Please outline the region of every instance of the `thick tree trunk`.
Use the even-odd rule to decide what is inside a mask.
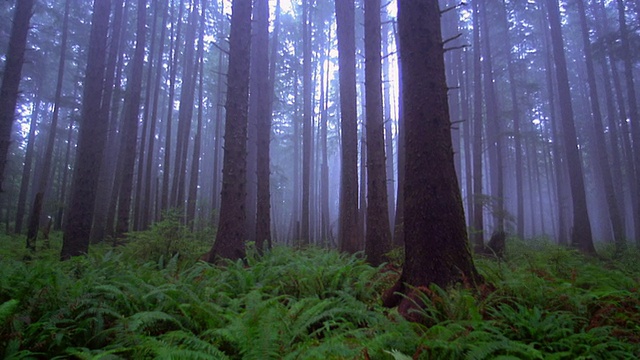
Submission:
[[[387,179],[385,165],[384,128],[382,94],[381,67],[381,37],[380,0],[365,1],[365,94],[366,98],[367,170],[367,214],[365,248],[365,253],[369,262],[375,266],[383,263],[385,254],[391,250],[391,237],[387,196]]]
[[[573,245],[586,254],[595,254],[587,206],[581,157],[578,151],[578,147],[570,89],[567,71],[567,65],[564,50],[564,42],[562,38],[558,0],[547,0],[546,4],[548,11],[553,51],[560,103],[561,121],[565,149],[569,171],[569,180],[572,198],[573,210],[573,227],[571,236]]]
[[[355,7],[354,0],[336,0],[337,38],[338,42],[339,62],[341,125],[342,146],[341,153],[341,169],[339,241],[341,251],[353,253],[360,250],[360,234],[358,222],[358,193],[357,156],[358,152],[356,94],[356,88],[355,29]]]
[[[0,192],[3,191],[3,179],[8,155],[8,151],[11,140],[11,134],[15,113],[19,91],[19,87],[26,46],[30,20],[33,13],[33,9],[35,0],[19,0],[17,3],[14,15],[12,28],[7,51],[1,87],[0,88]]]
[[[428,287],[431,283],[445,288],[457,282],[463,282],[472,287],[482,280],[475,268],[469,249],[461,197],[455,172],[448,105],[440,22],[440,11],[437,0],[420,1],[410,0],[399,0],[398,16],[403,67],[404,103],[406,126],[405,228],[405,261],[402,274],[396,285],[388,292],[384,302],[388,306],[400,305],[399,311],[410,320],[420,320],[418,315],[409,310],[417,305],[412,300],[413,287]],[[391,291],[406,293],[407,298]]]
[[[83,94],[82,121],[78,142],[76,162],[70,200],[61,253],[61,259],[65,260],[73,256],[82,255],[88,253],[91,225],[93,216],[98,180],[107,131],[107,123],[100,120],[102,91],[104,86],[104,75],[107,34],[111,0],[95,0],[94,6],[87,64]]]
[[[255,236],[256,246],[259,251],[271,247],[270,166],[270,151],[272,106],[274,94],[275,78],[275,50],[278,43],[279,1],[276,6],[276,15],[272,53],[270,61],[268,52],[269,46],[269,5],[267,0],[256,1],[255,16],[256,33],[255,43],[255,59],[258,73],[263,75],[258,79],[257,96],[258,117],[257,122],[257,197],[256,220],[256,232]],[[268,72],[269,76],[265,76]]]
[[[208,254],[208,261],[212,262],[219,258],[237,259],[245,256],[244,242],[246,234],[244,227],[246,214],[244,207],[246,196],[246,149],[248,100],[250,61],[251,31],[251,16],[252,0],[233,0],[232,9],[230,39],[227,100],[226,104],[225,141],[220,217],[217,235],[211,250]]]

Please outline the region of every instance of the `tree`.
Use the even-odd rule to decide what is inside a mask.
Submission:
[[[357,156],[358,152],[356,94],[356,79],[355,36],[354,32],[355,22],[355,9],[354,0],[336,0],[335,4],[336,8],[337,33],[339,60],[339,80],[342,146],[341,151],[341,168],[339,240],[341,250],[352,253],[361,250],[361,236],[358,223],[358,195]]]
[[[17,1],[9,43],[6,55],[6,59],[0,91],[0,191],[3,191],[3,180],[7,159],[9,146],[11,142],[11,133],[17,102],[19,91],[18,93],[24,59],[30,20],[32,16],[35,0],[22,0]]]
[[[116,237],[122,237],[129,229],[130,215],[133,186],[135,158],[137,144],[138,120],[140,109],[145,51],[146,33],[146,0],[137,0],[137,20],[136,43],[132,63],[131,75],[127,83],[127,96],[125,100],[122,128],[122,136],[118,160],[118,172],[121,177],[120,186],[118,192],[118,210],[116,230]]]
[[[250,61],[251,27],[251,20],[252,0],[233,0],[232,5],[231,25],[229,45],[229,65],[227,75],[227,90],[223,176],[219,225],[215,241],[208,255],[208,262],[214,262],[218,257],[232,259],[243,258],[245,254],[244,247],[244,240],[246,236],[244,229],[246,215],[244,208],[246,193],[246,175],[247,121]]]
[[[312,68],[311,23],[310,19],[311,5],[311,0],[303,0],[303,27],[302,31],[303,35],[303,145],[302,168],[302,214],[300,240],[302,244],[309,244],[310,240],[310,186],[312,153],[312,98],[314,84],[312,84]]]
[[[573,209],[573,217],[572,244],[586,254],[594,254],[595,250],[592,237],[591,226],[588,215],[584,182],[581,157],[578,151],[577,136],[574,121],[573,107],[571,101],[571,92],[569,84],[564,46],[561,29],[558,0],[547,0],[546,4],[548,12],[551,36],[558,90],[561,119],[561,124],[563,132],[563,141],[569,169],[569,180],[571,192]]]
[[[381,66],[381,37],[380,0],[365,1],[365,78],[367,158],[367,205],[365,251],[368,261],[374,265],[378,265],[383,262],[384,256],[391,248],[391,236],[389,220],[389,212],[387,196],[387,181],[385,157],[384,128],[382,95]]]
[[[414,306],[411,299],[412,287],[428,286],[434,284],[444,288],[458,282],[464,282],[473,285],[482,280],[475,267],[469,250],[461,196],[455,171],[447,96],[447,89],[440,24],[440,11],[437,0],[398,0],[398,21],[402,68],[403,97],[406,134],[405,208],[404,215],[405,241],[405,261],[401,277],[393,288],[386,295],[383,303],[387,306],[400,305],[400,309],[407,318],[416,319],[408,309]],[[408,298],[397,293],[409,294]]]
[[[111,0],[95,0],[90,37],[89,48],[83,93],[82,120],[78,142],[77,151],[66,224],[60,258],[64,260],[74,256],[82,255],[88,252],[91,224],[93,216],[98,179],[106,137],[107,123],[100,120],[101,104],[101,98],[104,82],[104,70],[108,28]]]
[[[256,1],[255,15],[256,35],[254,43],[256,47],[254,54],[258,73],[262,74],[258,79],[256,99],[258,111],[257,124],[257,196],[256,219],[256,231],[255,238],[257,249],[262,250],[264,246],[271,247],[271,236],[270,189],[270,150],[273,91],[275,76],[275,53],[270,61],[268,53],[269,37],[268,31],[269,27],[269,5],[267,0]],[[278,30],[278,19],[276,19],[274,34],[274,50],[277,43]],[[279,2],[276,7],[276,17],[278,17],[279,6]],[[268,72],[269,76],[263,76]]]

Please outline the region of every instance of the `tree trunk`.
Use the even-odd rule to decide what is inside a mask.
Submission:
[[[624,232],[624,227],[618,205],[618,201],[615,196],[613,180],[609,164],[609,157],[606,146],[605,133],[601,112],[597,87],[591,45],[589,37],[589,30],[586,17],[586,12],[583,0],[576,0],[580,18],[580,25],[582,34],[585,58],[587,69],[588,82],[592,115],[594,124],[595,144],[597,156],[596,160],[598,171],[601,174],[604,185],[610,220],[617,251],[621,253],[625,245]]]
[[[146,169],[145,171],[147,175],[145,188],[143,198],[142,208],[141,229],[147,229],[152,219],[151,214],[152,202],[151,200],[152,196],[151,185],[154,180],[153,166],[154,164],[154,151],[156,132],[156,126],[158,118],[160,87],[160,83],[162,78],[164,47],[164,42],[167,24],[169,9],[169,1],[165,0],[160,37],[160,41],[157,60],[154,89],[150,129],[149,134],[149,143],[146,152]]]
[[[383,263],[385,254],[391,250],[391,239],[387,193],[387,180],[385,159],[384,128],[382,95],[381,66],[381,37],[380,0],[365,1],[365,94],[366,98],[367,170],[367,213],[365,251],[368,261],[375,266]]]
[[[341,168],[339,242],[341,251],[352,253],[360,250],[360,234],[358,222],[358,180],[357,169],[358,165],[357,158],[358,151],[357,128],[356,90],[355,25],[355,7],[354,0],[336,0],[335,4],[336,8],[337,34],[339,58],[339,84],[341,117],[341,137],[342,141],[341,158]]]
[[[246,195],[246,149],[248,100],[250,61],[251,29],[251,16],[252,0],[233,0],[232,5],[229,58],[229,65],[227,78],[228,88],[227,93],[225,131],[225,142],[220,217],[217,235],[207,260],[212,262],[219,258],[238,259],[245,257],[244,242],[246,234],[244,229],[246,213],[244,207]]]
[[[137,141],[138,118],[140,109],[145,47],[146,35],[146,0],[138,0],[137,7],[137,21],[136,44],[134,54],[132,60],[132,69],[131,76],[127,84],[127,96],[125,103],[122,131],[122,139],[118,158],[120,171],[122,179],[118,193],[118,204],[116,230],[116,237],[120,239],[129,229],[135,160]]]
[[[30,20],[33,13],[33,9],[35,0],[19,0],[16,5],[8,47],[6,55],[6,59],[0,91],[0,192],[3,192],[3,179],[8,155],[8,151],[11,140],[11,135],[19,91],[19,87],[26,46]]]
[[[257,106],[258,110],[257,127],[257,195],[256,228],[255,240],[257,249],[261,251],[266,247],[271,249],[270,173],[270,145],[271,135],[272,105],[274,96],[275,76],[275,66],[276,44],[278,44],[279,18],[279,0],[276,6],[276,15],[272,53],[270,61],[268,52],[269,46],[269,5],[267,0],[256,1],[255,15],[256,35],[254,45],[256,46],[255,59],[258,73],[263,74],[258,80]],[[263,76],[268,73],[269,77]]]
[[[384,129],[385,152],[386,158],[386,180],[389,222],[390,228],[393,230],[395,217],[394,211],[395,207],[395,181],[394,176],[395,172],[393,144],[393,120],[391,114],[392,107],[391,104],[391,81],[390,77],[391,69],[391,63],[389,59],[390,54],[389,49],[389,31],[386,25],[382,25],[382,54],[383,58],[382,75],[383,83]],[[389,21],[387,16],[385,16],[385,22]]]
[[[402,274],[396,285],[386,295],[384,301],[385,306],[400,305],[399,312],[411,320],[420,320],[418,316],[410,310],[417,306],[412,299],[413,287],[428,287],[431,283],[444,288],[461,281],[473,287],[482,280],[475,267],[469,250],[462,203],[454,166],[446,83],[438,1],[432,0],[418,2],[413,0],[399,0],[398,15],[401,50],[400,57],[403,64],[402,76],[406,130],[405,219],[405,261]],[[406,293],[406,298],[397,293]]]
[[[186,34],[183,71],[178,120],[177,138],[176,145],[171,201],[173,207],[184,209],[187,167],[188,147],[193,114],[195,87],[195,69],[194,52],[195,36],[197,25],[197,6],[198,0],[195,0],[191,7]]]
[[[640,248],[640,176],[640,145],[640,116],[638,109],[635,87],[634,74],[633,70],[634,66],[632,56],[630,42],[626,20],[624,4],[622,0],[617,0],[621,41],[621,46],[627,94],[627,99],[629,107],[629,121],[631,128],[631,136],[633,143],[633,154],[635,173],[635,183],[630,184],[635,190],[635,195],[632,201],[635,203],[635,207],[638,211],[634,212],[634,224],[636,243],[637,247]]]
[[[35,135],[38,120],[40,104],[40,85],[34,90],[36,91],[31,118],[29,131],[27,139],[27,146],[26,148],[24,162],[16,211],[16,218],[14,231],[17,235],[22,233],[22,224],[24,219],[27,195],[31,179],[35,140],[36,140]],[[35,244],[30,244],[27,238],[27,248],[35,251]],[[38,78],[36,82],[41,82]]]
[[[569,180],[572,198],[573,214],[572,245],[587,254],[595,254],[595,249],[593,242],[587,207],[581,157],[578,151],[577,136],[574,121],[574,117],[564,49],[564,42],[562,38],[558,0],[546,0],[549,19],[553,51],[560,103],[561,121],[565,149],[569,171]]]
[[[197,68],[194,75],[198,75],[199,92],[198,101],[198,110],[196,130],[191,166],[191,172],[187,202],[187,212],[186,216],[187,224],[191,223],[191,228],[195,230],[196,211],[197,203],[198,183],[200,168],[200,161],[202,137],[204,103],[203,102],[204,96],[203,91],[204,69],[204,62],[203,58],[204,48],[205,17],[206,7],[206,0],[202,0],[199,38],[196,59],[199,65],[199,71]],[[197,77],[194,76],[194,83]]]
[[[312,82],[311,26],[310,15],[310,0],[303,0],[303,22],[302,26],[303,42],[303,131],[302,184],[302,212],[300,242],[304,245],[309,244],[310,238],[310,178],[312,157],[311,154],[312,148],[311,144],[312,140],[312,97],[314,85]]]
[[[111,1],[107,0],[95,0],[94,6],[87,64],[83,94],[82,121],[77,148],[77,153],[68,211],[61,252],[61,259],[65,260],[75,256],[87,254],[89,245],[91,225],[93,216],[98,180],[107,131],[107,123],[101,120],[101,101],[104,84],[104,69],[108,27]]]
[[[478,2],[473,0],[473,44],[474,54],[473,71],[474,75],[473,82],[474,86],[473,123],[473,187],[474,207],[473,212],[474,216],[472,229],[473,233],[473,243],[476,250],[484,249],[484,236],[483,181],[483,166],[482,162],[483,148],[482,134],[483,130],[482,101],[483,101],[481,64],[482,54],[480,44],[480,18]]]

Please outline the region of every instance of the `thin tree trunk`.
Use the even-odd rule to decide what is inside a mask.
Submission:
[[[129,229],[135,160],[137,140],[138,117],[140,110],[141,92],[142,84],[146,35],[146,0],[138,0],[137,5],[137,22],[136,45],[134,54],[132,60],[132,68],[131,77],[127,84],[127,93],[128,97],[125,101],[125,105],[122,132],[122,140],[118,157],[119,161],[119,172],[122,177],[118,194],[118,209],[116,229],[116,238],[122,237]]]
[[[160,41],[157,60],[154,89],[150,129],[149,134],[149,144],[146,153],[146,183],[143,199],[142,209],[141,228],[147,229],[153,217],[150,217],[152,210],[151,202],[152,192],[151,185],[154,181],[155,173],[153,173],[154,157],[154,151],[156,132],[156,127],[158,116],[160,89],[161,91],[160,83],[162,79],[164,44],[164,40],[166,31],[169,9],[169,0],[164,0],[165,4],[164,6],[160,37]]]
[[[596,160],[598,171],[601,174],[604,185],[610,220],[617,251],[621,253],[625,245],[624,232],[624,227],[618,205],[618,199],[616,199],[613,180],[609,164],[609,157],[606,146],[605,133],[601,112],[597,87],[591,45],[589,37],[589,30],[586,17],[586,12],[583,0],[576,0],[580,18],[580,25],[582,34],[585,58],[587,69],[588,82],[592,115],[594,124],[595,144],[597,156]]]
[[[302,25],[303,43],[303,131],[302,184],[302,212],[300,242],[304,245],[309,244],[310,240],[310,230],[309,226],[310,218],[310,179],[312,156],[311,157],[312,145],[312,96],[313,92],[311,58],[311,35],[310,6],[310,0],[303,0],[303,21]]]
[[[473,212],[474,216],[473,223],[473,244],[477,251],[484,248],[484,225],[483,202],[483,167],[482,158],[483,150],[482,131],[483,127],[482,108],[483,95],[482,90],[482,75],[481,62],[482,56],[480,44],[480,18],[478,2],[473,0],[473,34],[474,64],[473,62],[474,76],[473,80],[474,88],[473,100],[474,98],[473,129],[473,189],[474,207]]]
[[[23,168],[19,190],[14,232],[17,234],[22,234],[22,226],[25,214],[27,194],[30,187],[35,141],[36,140],[35,135],[39,115],[40,101],[40,85],[35,90],[35,99],[33,103],[33,110],[31,116],[30,127],[28,135]],[[30,250],[35,251],[35,241],[31,244],[27,236],[27,246]],[[41,83],[40,79],[36,79],[36,82]]]

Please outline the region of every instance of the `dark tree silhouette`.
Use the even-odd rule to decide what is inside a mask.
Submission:
[[[445,287],[457,282],[477,283],[482,279],[477,272],[469,250],[462,201],[455,172],[448,104],[440,21],[440,11],[437,0],[398,0],[398,20],[401,51],[403,96],[406,126],[405,212],[404,217],[405,239],[405,261],[401,277],[396,284],[386,295],[384,301],[386,306],[400,305],[400,311],[410,319],[417,320],[408,309],[414,306],[411,287],[420,287],[432,284]],[[401,296],[397,292],[409,294],[408,298]]]
[[[581,158],[578,151],[577,136],[574,121],[573,107],[571,101],[571,93],[569,84],[564,46],[561,29],[558,0],[547,0],[546,4],[548,12],[551,35],[551,42],[555,64],[555,71],[558,87],[559,103],[564,146],[569,170],[569,179],[573,209],[573,225],[571,238],[572,244],[586,254],[595,254],[587,206]]]
[[[14,119],[18,96],[18,92],[24,59],[30,20],[32,16],[35,0],[22,0],[17,1],[9,43],[6,55],[6,59],[0,92],[0,191],[3,191],[3,182],[9,146],[11,141],[11,132]]]
[[[107,123],[100,120],[101,102],[104,80],[105,57],[111,0],[94,0],[88,57],[84,83],[82,113],[75,165],[66,224],[63,239],[63,244],[61,252],[61,259],[65,260],[71,257],[86,254],[89,246],[90,233],[100,169],[107,132]]]
[[[357,158],[358,150],[357,129],[356,80],[355,36],[354,32],[355,22],[355,9],[354,0],[336,0],[335,4],[336,8],[337,34],[339,58],[339,69],[342,149],[341,150],[341,177],[339,215],[340,220],[339,229],[340,250],[352,253],[361,250],[361,233],[358,223],[358,193]]]
[[[233,0],[229,46],[229,66],[227,76],[227,91],[223,177],[219,225],[217,235],[207,260],[213,263],[218,257],[232,259],[243,258],[245,254],[244,245],[246,234],[245,230],[246,166],[248,100],[250,61],[251,27],[251,16],[252,0]]]
[[[365,253],[369,262],[376,266],[384,261],[384,256],[391,248],[391,238],[387,192],[387,181],[385,155],[383,109],[382,97],[381,40],[380,0],[365,1],[365,77],[367,160],[367,213],[365,247]]]

